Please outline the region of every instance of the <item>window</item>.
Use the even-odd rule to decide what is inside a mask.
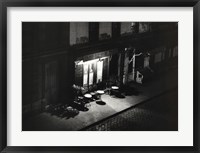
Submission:
[[[100,82],[102,82],[103,70],[103,61],[98,61],[97,64],[97,83]]]
[[[139,33],[142,33],[150,31],[150,23],[140,22],[139,25]]]
[[[121,35],[130,35],[132,32],[132,28],[131,30],[132,23],[130,22],[122,22],[121,25]]]
[[[94,73],[93,68],[93,64],[89,64],[89,85],[92,85],[93,83]]]
[[[75,68],[76,66],[75,75],[75,83],[86,88],[91,87],[93,85],[103,81],[107,76],[108,66],[108,57],[100,57],[102,58],[91,59],[93,60],[88,60],[84,62],[83,60],[79,60],[75,61]],[[95,55],[94,53],[93,55]]]
[[[84,64],[83,69],[84,67],[83,80],[83,84],[84,86],[88,84],[88,65],[86,64]]]
[[[85,22],[70,22],[70,45],[79,44],[88,42],[89,34],[89,24]]]
[[[88,63],[86,62],[82,65],[84,65],[83,68],[84,66],[83,81],[83,86],[89,87],[87,86],[92,85],[93,85],[94,81],[94,62],[92,63]]]
[[[105,39],[109,39],[111,37],[111,33],[112,29],[111,30],[112,26],[111,27],[112,23],[108,22],[100,22],[99,25],[99,38],[100,40]]]

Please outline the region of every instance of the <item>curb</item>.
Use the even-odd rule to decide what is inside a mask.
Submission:
[[[166,94],[170,92],[172,92],[177,89],[178,89],[178,86],[177,86],[173,88],[172,88],[160,93],[160,94],[153,96],[143,101],[139,102],[139,103],[132,106],[121,111],[109,116],[102,119],[83,128],[77,131],[85,131],[87,129],[97,125],[104,121],[116,116],[133,108],[148,102],[153,99],[161,96]]]

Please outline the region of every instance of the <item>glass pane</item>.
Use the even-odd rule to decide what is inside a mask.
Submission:
[[[82,23],[84,22],[70,22],[70,45],[84,43],[88,42],[89,32],[89,24],[86,22]]]
[[[111,23],[107,22],[100,22],[99,25],[99,36],[100,40],[105,39],[109,39],[111,36]]]
[[[93,81],[94,73],[92,68],[92,64],[90,64],[89,68],[90,66],[89,73],[89,85],[92,85],[93,83]]]
[[[131,22],[122,22],[121,25],[121,35],[128,35],[132,33],[131,28]]]
[[[97,64],[97,83],[100,82],[102,82],[103,66],[103,61],[98,61]]]
[[[88,65],[86,64],[84,64],[84,70],[83,81],[83,85],[87,85],[88,81]]]

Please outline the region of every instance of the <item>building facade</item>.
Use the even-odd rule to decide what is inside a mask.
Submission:
[[[177,65],[178,57],[178,24],[174,22],[88,22],[57,22],[53,23],[43,22],[22,22],[22,93],[23,91],[22,104],[23,114],[43,109],[48,104],[69,103],[72,98],[72,86],[75,85],[83,88],[87,91],[92,90],[100,85],[105,88],[110,86],[110,84],[114,84],[120,87],[132,82],[143,84],[149,78],[168,70],[175,65]]]

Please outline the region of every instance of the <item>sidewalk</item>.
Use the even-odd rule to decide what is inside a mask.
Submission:
[[[26,121],[26,125],[23,125],[23,130],[29,131],[75,131],[80,130],[84,128],[102,120],[110,116],[120,112],[126,109],[153,98],[154,97],[160,94],[168,91],[178,86],[178,82],[177,69],[172,69],[170,72],[147,83],[143,85],[132,84],[136,89],[140,91],[140,94],[136,96],[136,95],[127,96],[124,98],[114,98],[108,95],[102,95],[102,99],[105,103],[104,105],[98,104],[95,102],[91,102],[91,107],[90,105],[89,110],[84,112],[80,111],[78,115],[73,118],[65,119],[67,118],[61,118],[57,116],[55,116],[45,112],[41,113],[34,117],[30,118],[29,119],[27,123]]]
[[[145,102],[140,103],[137,105],[131,107],[102,120],[91,125],[81,130],[84,131],[177,131],[178,129],[178,92],[177,88],[173,88],[175,89],[169,91],[169,92],[162,93],[156,96],[151,99],[149,99]]]

